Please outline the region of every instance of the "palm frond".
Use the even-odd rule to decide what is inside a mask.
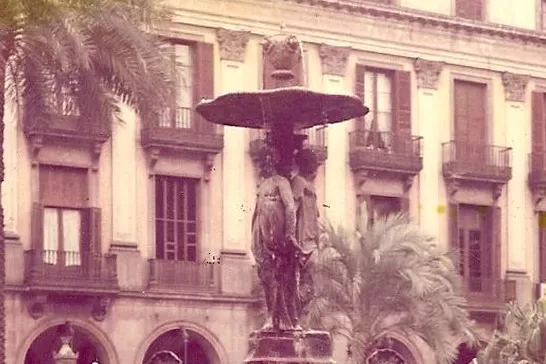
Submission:
[[[464,342],[475,343],[478,337],[474,325],[464,308],[465,300],[458,292],[460,281],[455,267],[448,254],[441,251],[430,236],[422,232],[418,226],[409,224],[406,215],[398,214],[379,220],[367,230],[360,229],[356,234],[350,234],[339,229],[335,230],[331,225],[325,225],[323,238],[319,252],[317,279],[320,283],[316,301],[320,303],[320,310],[312,306],[309,313],[316,317],[328,314],[330,300],[336,304],[335,310],[351,320],[350,334],[354,355],[363,357],[353,359],[362,362],[367,351],[366,347],[378,337],[392,330],[410,333],[422,337],[437,354],[438,363],[448,364],[455,358],[459,344]]]

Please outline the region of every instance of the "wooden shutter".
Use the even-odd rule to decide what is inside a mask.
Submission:
[[[202,98],[211,99],[214,97],[214,52],[213,44],[201,42],[195,44],[193,56],[194,62],[193,83],[194,81],[194,104],[197,104]],[[208,133],[213,133],[215,125],[207,121],[203,118],[194,110],[193,112],[194,128],[198,131]]]
[[[355,74],[355,94],[361,101],[365,103],[365,66],[357,63]],[[365,124],[364,117],[362,116],[357,119],[356,130],[364,130]]]
[[[396,136],[394,146],[400,152],[406,154],[412,154],[411,131],[411,76],[410,72],[404,71],[396,71],[394,74],[394,85],[393,90],[394,94],[393,107],[394,121],[393,130]]]
[[[456,268],[459,272],[459,263],[461,259],[459,248],[459,226],[460,228],[459,219],[459,204],[454,203],[449,205],[448,210],[448,227],[449,251],[453,253],[454,261],[457,265]]]
[[[539,212],[538,217],[539,242],[539,282],[543,282],[546,283],[546,212]]]
[[[40,202],[46,206],[68,207],[79,208],[86,206],[88,201],[88,194],[87,169],[46,165],[42,165],[39,172],[40,186]]]
[[[532,94],[532,128],[531,132],[532,136],[532,150],[531,171],[541,171],[544,167],[544,153],[546,141],[545,138],[546,133],[545,126],[545,116],[544,93],[534,91]]]
[[[43,212],[43,205],[38,203],[34,203],[32,207],[31,226],[32,236],[31,240],[32,244],[32,249],[39,250],[43,250],[43,235],[44,237],[43,228],[44,221]]]
[[[101,254],[101,210],[98,208],[91,207],[93,208],[87,208],[82,210],[81,229],[81,251],[91,253],[97,254]]]
[[[491,206],[489,209],[488,224],[488,228],[487,235],[490,236],[491,262],[491,277],[494,279],[500,279],[502,274],[501,273],[502,256],[501,241],[501,208],[496,206]]]

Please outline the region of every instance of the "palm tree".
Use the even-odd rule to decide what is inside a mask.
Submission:
[[[539,301],[523,307],[516,303],[511,303],[507,305],[503,328],[495,332],[492,338],[484,349],[478,355],[478,364],[485,364],[493,363],[506,364],[546,364],[546,298]]]
[[[0,13],[0,184],[4,180],[3,141],[5,96],[12,99],[22,113],[51,111],[61,89],[77,108],[83,121],[99,120],[110,123],[118,119],[119,102],[125,102],[134,108],[144,121],[156,120],[168,103],[173,88],[172,75],[159,38],[148,31],[158,18],[168,19],[168,14],[158,10],[153,0],[2,0],[2,9]],[[3,209],[0,203],[0,364],[5,362],[5,323],[4,310],[5,254],[3,218]]]
[[[442,253],[431,238],[423,233],[417,226],[409,224],[404,215],[392,215],[376,222],[370,229],[358,229],[364,233],[349,234],[328,226],[320,245],[316,268],[317,272],[316,294],[308,309],[307,325],[328,330],[332,333],[345,336],[349,343],[353,360],[357,363],[366,363],[371,353],[390,332],[397,331],[403,334],[420,336],[436,354],[438,363],[449,364],[456,358],[458,346],[463,342],[473,345],[478,341],[477,332],[464,307],[465,301],[458,292],[459,276],[448,254]]]

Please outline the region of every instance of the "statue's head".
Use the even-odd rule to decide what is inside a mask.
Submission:
[[[295,163],[298,169],[300,175],[306,178],[314,179],[317,170],[319,165],[317,156],[312,150],[308,148],[304,148],[299,150],[295,156]]]
[[[280,173],[279,169],[281,160],[280,154],[276,148],[269,143],[266,142],[260,151],[259,162],[260,173],[262,177],[267,178]]]

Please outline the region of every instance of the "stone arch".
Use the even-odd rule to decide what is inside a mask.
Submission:
[[[434,355],[431,350],[429,354],[427,351],[428,345],[415,335],[405,335],[397,331],[391,331],[383,336],[383,340],[379,340],[380,343],[377,348],[390,350],[395,353],[400,357],[404,359],[405,364],[422,364],[433,363]],[[431,356],[431,358],[427,357]]]
[[[26,355],[34,342],[37,339],[45,332],[50,329],[63,324],[68,321],[76,328],[82,331],[95,341],[100,347],[108,362],[106,364],[119,364],[119,358],[114,345],[105,333],[95,325],[87,321],[76,318],[67,317],[63,318],[55,317],[56,318],[45,319],[38,324],[25,339],[18,351],[15,363],[18,364],[24,364]]]
[[[146,353],[152,344],[163,335],[174,330],[178,330],[182,327],[186,328],[194,338],[198,339],[200,345],[204,347],[211,358],[210,364],[225,364],[229,363],[228,355],[224,347],[216,335],[209,330],[201,326],[189,321],[180,320],[180,321],[169,322],[159,326],[148,335],[139,346],[136,356],[135,361],[136,364],[142,364],[145,358]]]

